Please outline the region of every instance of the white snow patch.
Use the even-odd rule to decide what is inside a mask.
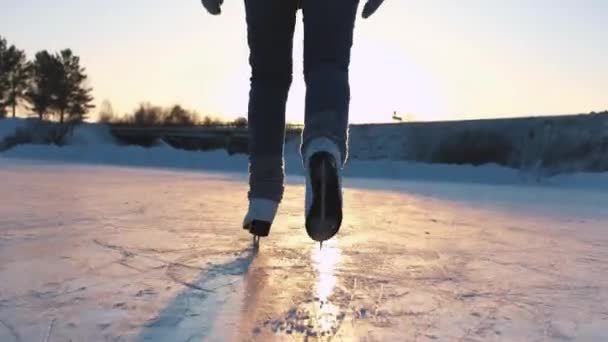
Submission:
[[[118,147],[113,145],[100,144],[87,146],[67,146],[21,145],[4,152],[1,156],[17,159],[68,162],[92,164],[102,164],[135,167],[145,167],[179,169],[221,171],[237,171],[246,170],[247,164],[247,158],[243,155],[230,157],[226,151],[222,150],[207,152],[197,152],[174,149],[167,146],[161,146],[150,148],[146,148],[138,146],[130,146]]]
[[[61,147],[42,145],[21,145],[4,152],[1,156],[7,158],[125,166],[176,169],[239,172],[247,172],[248,157],[244,155],[230,155],[224,150],[201,152],[174,149],[167,145],[146,148],[137,146],[126,146],[120,147],[106,143],[103,131],[96,128],[84,127],[70,143],[78,141],[85,142],[89,145],[73,145]],[[514,185],[528,184],[574,188],[608,189],[608,173],[581,173],[537,179],[517,170],[497,165],[485,165],[484,166],[429,164],[403,161],[385,160],[368,161],[351,159],[347,163],[344,170],[344,177],[372,179],[403,179],[407,180]],[[285,166],[288,177],[294,176],[299,177],[304,175],[300,156],[295,148],[285,155]]]
[[[84,123],[75,127],[71,135],[68,137],[67,142],[70,145],[84,146],[99,145],[103,144],[112,145],[116,143],[114,138],[112,135],[109,127],[104,125]]]
[[[0,161],[4,157],[13,159],[112,165],[135,167],[144,167],[231,172],[247,172],[248,155],[230,155],[224,150],[202,152],[175,149],[165,143],[149,148],[137,146],[118,146],[108,127],[103,125],[86,123],[75,127],[65,146],[61,147],[45,145],[19,145],[0,154]],[[352,144],[344,171],[347,186],[349,178],[380,179],[396,179],[476,184],[531,185],[608,190],[608,173],[581,173],[561,175],[548,178],[493,164],[479,166],[463,165],[430,164],[393,159],[399,157],[393,152],[404,147],[397,142],[386,141],[375,145],[373,155],[385,157],[374,160],[361,160],[362,154],[369,157],[369,152],[360,144]],[[296,176],[293,180],[300,182],[304,174],[300,153],[300,139],[290,139],[285,146],[285,167],[288,177]],[[18,119],[0,120],[0,138],[12,134],[20,127],[25,127],[30,120]]]

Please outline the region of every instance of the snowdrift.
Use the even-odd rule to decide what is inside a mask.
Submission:
[[[552,118],[538,118],[447,123],[388,124],[382,125],[353,125],[350,129],[350,142],[349,161],[345,169],[345,176],[371,178],[391,178],[501,184],[552,182],[559,179],[559,183],[593,187],[599,182],[604,185],[608,175],[596,172],[608,170],[608,144],[606,116],[597,115],[583,117],[563,118],[554,123]],[[171,168],[228,172],[242,172],[247,170],[247,156],[242,154],[230,155],[224,150],[201,152],[174,149],[161,141],[151,147],[123,145],[113,137],[108,127],[100,124],[83,124],[67,128],[55,124],[32,119],[7,119],[0,122],[0,157],[24,159],[142,167]],[[288,176],[303,176],[299,150],[299,139],[290,139],[285,146],[285,168]],[[565,176],[569,174],[593,171],[597,174]],[[446,164],[465,164],[458,167]],[[496,126],[510,128],[498,130]]]
[[[395,124],[365,125],[352,125],[350,131],[350,153],[352,158],[366,160],[387,159],[446,164],[466,164],[479,165],[493,163],[517,169],[538,172],[550,175],[583,171],[598,172],[608,171],[608,114],[583,114],[581,115],[483,120]]]
[[[42,121],[35,119],[8,119],[6,120],[0,120],[0,151],[7,150],[16,146],[21,145],[35,144],[42,145],[55,145],[62,146],[66,145],[81,146],[86,146],[104,144],[116,145],[116,142],[107,126],[96,124],[85,123],[77,125],[60,125],[52,122]]]
[[[27,122],[27,120],[10,118],[11,119],[4,119],[0,120],[0,147],[5,140],[5,139],[9,137],[14,135],[17,131],[19,129],[25,126]]]

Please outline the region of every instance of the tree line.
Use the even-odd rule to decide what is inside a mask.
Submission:
[[[55,53],[51,53],[45,50],[37,52],[33,60],[29,60],[24,52],[13,45],[9,46],[5,38],[0,35],[0,118],[4,118],[11,112],[14,118],[16,114],[16,108],[21,105],[25,106],[36,114],[41,120],[57,117],[61,123],[68,122],[80,122],[86,119],[87,114],[91,108],[94,108],[93,102],[92,89],[87,86],[87,77],[85,68],[81,66],[79,57],[74,54],[70,49],[65,49]]]
[[[132,112],[120,116],[115,113],[111,104],[108,100],[104,100],[101,104],[99,113],[98,122],[108,124],[115,124],[141,126],[204,126],[208,127],[221,126],[247,127],[247,118],[241,117],[228,121],[219,118],[206,115],[201,116],[196,112],[185,108],[178,104],[168,107],[157,106],[147,102],[141,104]]]

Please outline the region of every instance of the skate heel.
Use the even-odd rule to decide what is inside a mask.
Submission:
[[[243,222],[243,228],[249,231],[252,235],[262,237],[268,237],[272,223],[276,215],[278,207],[278,202],[265,199],[259,199],[255,198],[250,200],[250,203],[248,211]]]
[[[312,193],[312,202],[310,210],[306,218],[306,229],[308,234],[313,240],[321,242],[332,238],[339,230],[342,220],[342,211],[341,192],[336,162],[331,154],[326,152],[318,152],[311,157],[309,168]]]
[[[248,227],[243,228],[248,229],[251,234],[258,237],[265,237],[269,236],[269,234],[271,227],[271,223],[262,221],[255,220],[250,223]]]

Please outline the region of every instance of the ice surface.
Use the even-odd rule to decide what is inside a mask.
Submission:
[[[247,156],[229,156],[225,151],[191,152],[160,146],[150,148],[117,146],[104,126],[84,125],[77,128],[67,146],[21,145],[0,154],[0,341],[90,341],[167,341],[318,340],[371,341],[520,341],[553,340],[600,341],[608,340],[608,174],[579,174],[545,178],[494,165],[477,167],[425,164],[385,160],[364,161],[351,158],[345,170],[345,218],[340,235],[320,249],[307,236],[303,227],[303,181],[297,141],[286,145],[287,189],[270,237],[255,251],[249,235],[239,227],[247,204]],[[14,133],[21,120],[0,122],[0,135]]]
[[[291,176],[271,235],[256,252],[247,233],[239,227],[246,207],[247,174],[200,171],[158,170],[26,161],[2,157],[0,165],[0,341],[63,341],[180,341],[305,340],[317,336],[319,340],[370,341],[525,341],[548,340],[605,341],[608,337],[608,192],[560,185],[499,184],[350,178],[345,191],[345,220],[338,238],[326,243],[321,251],[306,235],[303,225],[303,186],[299,176]]]

